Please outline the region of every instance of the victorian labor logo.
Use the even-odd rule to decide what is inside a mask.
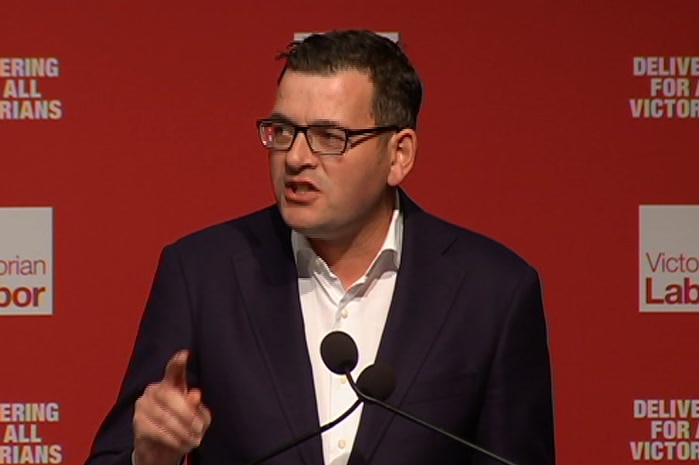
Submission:
[[[699,312],[699,205],[646,205],[640,207],[639,216],[639,308],[641,312]]]
[[[18,207],[16,208],[0,208],[0,315],[53,315],[53,212],[51,207]]]

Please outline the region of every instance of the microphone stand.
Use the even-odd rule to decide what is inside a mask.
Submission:
[[[349,371],[344,373],[350,385],[359,399],[368,403],[377,405],[393,413],[418,424],[430,430],[447,437],[461,444],[471,448],[506,465],[519,465],[514,462],[499,456],[481,447],[433,425],[421,419],[409,414],[378,399],[364,393],[356,384]]]
[[[332,421],[324,425],[319,429],[308,433],[294,440],[275,449],[263,456],[247,464],[248,465],[257,465],[298,445],[332,428],[344,420],[356,410],[362,402],[362,398],[360,396],[359,399],[346,411],[341,415]]]

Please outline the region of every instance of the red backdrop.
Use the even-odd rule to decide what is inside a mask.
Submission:
[[[691,57],[699,55],[699,4],[694,0],[615,2],[592,0],[585,2],[526,1],[516,2],[357,0],[353,2],[214,0],[206,2],[171,1],[69,2],[4,0],[0,8],[0,57],[57,57],[61,74],[36,80],[43,99],[60,101],[60,119],[0,119],[0,206],[51,206],[54,210],[54,314],[50,316],[0,316],[3,366],[0,384],[0,402],[59,402],[61,422],[39,425],[43,443],[62,445],[63,464],[78,464],[85,458],[94,431],[114,399],[130,350],[161,247],[186,233],[266,205],[272,201],[265,151],[259,146],[253,120],[269,113],[280,65],[273,58],[298,32],[357,27],[398,32],[426,85],[418,164],[405,187],[424,208],[509,244],[540,270],[544,284],[554,366],[558,455],[560,464],[633,463],[629,441],[650,439],[649,420],[633,419],[634,399],[690,399],[696,396],[699,317],[694,313],[638,313],[638,207],[642,204],[699,204],[699,118],[634,118],[630,99],[651,97],[650,76],[634,76],[633,57]],[[693,95],[699,76],[691,76]]]

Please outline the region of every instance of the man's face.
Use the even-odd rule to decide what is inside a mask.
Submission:
[[[350,139],[347,151],[341,155],[325,155],[312,153],[304,134],[298,134],[290,151],[270,151],[270,165],[271,177],[278,205],[284,219],[289,226],[310,238],[328,240],[346,239],[376,224],[385,198],[391,160],[385,136],[356,136]],[[280,82],[272,115],[301,126],[331,123],[349,129],[362,129],[376,126],[372,110],[373,84],[365,73],[351,70],[328,76],[324,76],[287,71]]]

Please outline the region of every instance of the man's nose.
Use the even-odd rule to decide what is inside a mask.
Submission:
[[[301,168],[309,166],[314,166],[317,161],[316,155],[312,152],[306,134],[302,132],[299,132],[288,151],[287,151],[285,159],[288,166],[296,168]]]

